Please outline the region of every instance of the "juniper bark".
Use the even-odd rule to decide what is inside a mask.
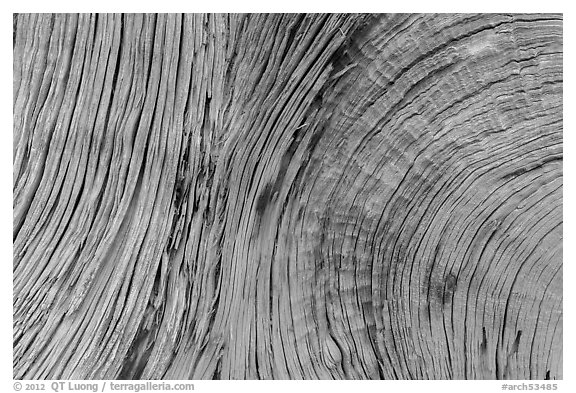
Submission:
[[[562,17],[557,15],[351,15],[226,14],[114,15],[21,14],[14,17],[14,133],[13,160],[14,378],[64,379],[123,378],[321,379],[562,379]]]

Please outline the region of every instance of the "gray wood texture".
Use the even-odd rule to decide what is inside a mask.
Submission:
[[[43,379],[562,379],[562,79],[562,15],[403,15],[171,14],[109,15],[19,14],[14,16],[13,281],[14,377]]]

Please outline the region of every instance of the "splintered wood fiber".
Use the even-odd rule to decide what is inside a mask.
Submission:
[[[13,121],[13,377],[17,379],[562,379],[562,308],[563,70],[562,15],[472,14],[244,14],[18,14],[14,16]]]

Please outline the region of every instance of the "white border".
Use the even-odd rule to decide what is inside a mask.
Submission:
[[[1,314],[4,318],[0,343],[1,376],[0,391],[5,392],[13,391],[12,368],[12,328],[10,316],[12,312],[12,245],[9,240],[12,235],[12,195],[10,187],[12,178],[12,12],[260,12],[560,12],[564,14],[564,70],[576,69],[574,58],[574,14],[566,2],[545,0],[539,1],[504,1],[482,0],[478,2],[460,1],[412,1],[388,2],[380,1],[320,2],[308,0],[290,0],[282,2],[266,1],[207,1],[203,2],[162,0],[157,2],[145,1],[130,3],[121,3],[117,0],[100,0],[96,2],[69,1],[15,1],[6,0],[2,3],[0,42],[3,56],[2,65],[2,104],[0,110],[3,126],[0,135],[1,216],[0,249],[4,257],[0,277],[1,294],[0,298]],[[564,196],[565,236],[569,241],[565,243],[564,258],[564,317],[564,381],[552,381],[558,384],[558,391],[576,392],[576,365],[574,361],[574,338],[571,333],[576,327],[574,323],[574,288],[571,284],[575,278],[574,209],[571,202],[576,200],[572,171],[576,169],[574,145],[574,76],[567,71],[564,75],[564,107],[570,109],[565,112],[564,125],[565,172]],[[292,390],[313,391],[328,389],[333,392],[348,392],[358,389],[372,391],[433,392],[500,392],[503,381],[270,381],[195,381],[195,391],[242,391],[267,392],[271,389],[286,391]],[[536,381],[516,381],[515,383],[533,383]]]

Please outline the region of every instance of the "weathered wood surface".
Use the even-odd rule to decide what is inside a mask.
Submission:
[[[136,378],[159,379],[215,378],[562,379],[562,16],[549,15],[20,15],[15,16],[14,55],[14,247],[14,378]]]

